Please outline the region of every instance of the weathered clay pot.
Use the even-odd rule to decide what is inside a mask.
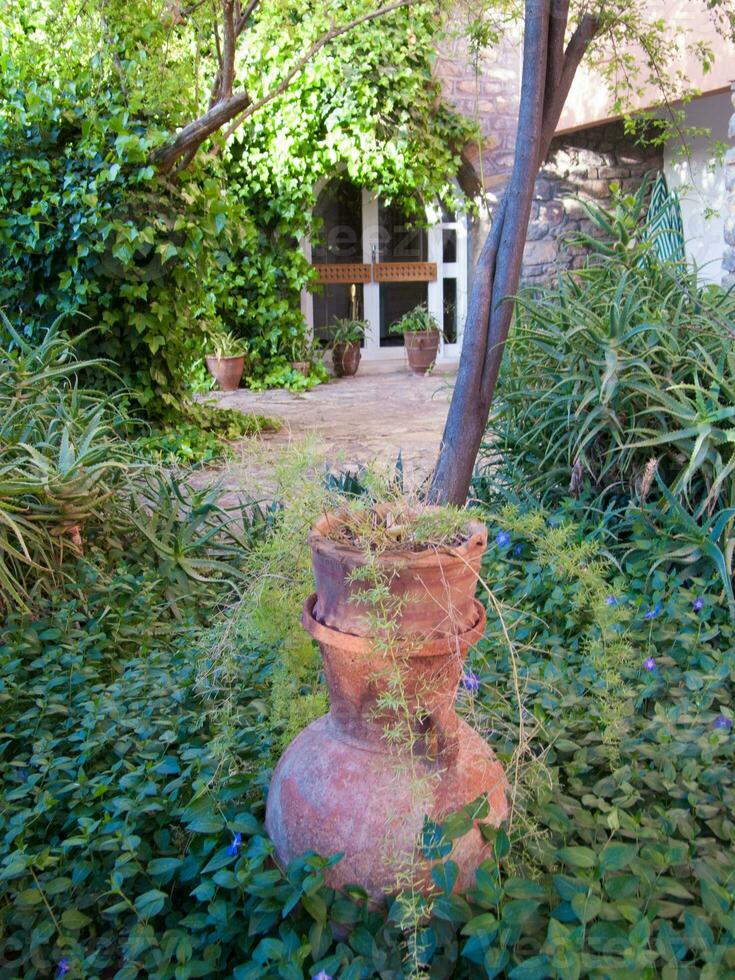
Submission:
[[[244,371],[245,361],[245,355],[221,357],[214,355],[205,355],[205,361],[207,370],[217,383],[221,391],[229,391],[236,390],[239,386]]]
[[[333,347],[333,364],[335,373],[338,377],[355,375],[361,360],[361,347],[359,342],[353,343],[335,343]]]
[[[305,377],[308,377],[310,372],[310,366],[309,362],[305,361],[293,361],[290,365],[293,370],[299,373]]]
[[[393,625],[397,635],[431,639],[463,632],[472,625],[475,614],[474,596],[482,557],[487,545],[487,529],[481,522],[469,520],[467,540],[456,548],[444,547],[413,552],[401,551],[381,553],[377,560],[380,576],[388,583],[397,608]],[[373,630],[375,620],[374,609],[354,596],[375,583],[375,574],[371,570],[372,581],[349,580],[355,570],[366,565],[365,555],[359,549],[329,539],[330,529],[344,520],[340,513],[327,513],[316,522],[309,535],[318,598],[315,616],[320,623],[344,633],[367,637]]]
[[[320,645],[331,702],[330,713],[314,722],[291,743],[276,768],[268,794],[266,827],[282,864],[309,850],[327,856],[343,851],[341,862],[327,872],[327,885],[338,888],[357,882],[375,901],[407,884],[429,890],[432,863],[420,853],[420,839],[425,815],[437,822],[484,794],[489,802],[488,822],[497,826],[507,816],[506,779],[488,744],[454,713],[454,700],[467,650],[483,633],[486,612],[478,601],[473,603],[473,624],[460,635],[409,645],[397,652],[375,646],[370,639],[342,634],[315,620],[316,595],[306,601],[301,622]],[[451,857],[459,865],[457,891],[472,885],[476,867],[491,853],[477,825],[456,841]],[[393,712],[380,699],[399,676],[406,706]],[[403,726],[403,736],[394,742],[387,734]]]
[[[423,374],[433,366],[436,360],[439,343],[439,330],[429,330],[427,331],[407,331],[404,335],[404,341],[409,367],[413,372]]]

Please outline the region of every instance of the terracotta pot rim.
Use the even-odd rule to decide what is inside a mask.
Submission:
[[[245,354],[237,355],[219,356],[215,354],[207,354],[204,358],[218,363],[236,361],[242,360],[244,363],[246,356]]]
[[[314,618],[314,610],[317,600],[317,593],[313,593],[305,600],[300,621],[305,629],[318,643],[339,648],[350,653],[365,655],[375,655],[374,642],[372,638],[342,632],[326,626]],[[454,654],[458,645],[468,648],[474,644],[483,636],[486,622],[486,612],[482,603],[477,599],[472,599],[476,614],[473,626],[461,633],[445,636],[440,639],[428,640],[416,638],[418,645],[415,653],[407,652],[407,657],[439,657]],[[410,646],[412,637],[397,637],[398,646]]]
[[[454,546],[443,545],[419,550],[399,549],[385,551],[379,555],[378,564],[420,567],[437,564],[450,559],[468,562],[478,550],[484,552],[487,542],[487,528],[482,522],[471,519],[467,523],[467,537],[461,544]],[[348,511],[337,510],[323,514],[313,525],[308,535],[308,543],[313,550],[322,554],[350,558],[359,564],[364,558],[363,552],[357,547],[332,540],[325,535],[331,523],[341,523]]]
[[[412,330],[410,331],[408,330],[404,332],[404,338],[418,336],[425,337],[437,335],[441,332],[437,329],[431,329],[429,330],[422,330],[416,331]]]

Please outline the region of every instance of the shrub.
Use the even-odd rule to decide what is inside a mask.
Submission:
[[[219,488],[208,486],[196,490],[184,480],[160,470],[144,454],[163,447],[150,437],[143,445],[123,438],[133,427],[116,398],[79,385],[78,373],[110,366],[98,361],[78,361],[72,342],[56,321],[35,344],[25,339],[0,312],[0,521],[0,606],[29,606],[39,596],[69,585],[75,558],[90,547],[119,538],[129,543],[134,536],[154,546],[148,563],[163,560],[175,571],[180,587],[190,578],[233,576],[245,545],[244,533],[254,518],[245,508],[228,514],[218,506]],[[222,411],[222,417],[235,436],[258,420],[238,413]],[[204,423],[220,414],[211,410],[201,416]],[[202,428],[195,429],[201,440]]]
[[[731,351],[735,327],[735,297],[717,287],[700,283],[696,271],[675,263],[660,263],[643,217],[645,186],[636,198],[620,196],[612,213],[590,205],[589,212],[607,238],[584,240],[595,253],[581,271],[560,274],[556,284],[520,294],[485,453],[495,466],[500,463],[497,483],[527,487],[531,493],[552,504],[568,495],[582,496],[592,510],[652,507],[649,518],[663,534],[662,516],[676,540],[667,542],[668,556],[716,563],[729,589],[723,558],[732,551],[735,478],[732,420],[735,416],[735,360]],[[626,534],[621,528],[618,536],[625,545]]]
[[[4,850],[0,878],[3,964],[7,975],[42,976],[65,960],[75,975],[232,975],[239,979],[309,977],[322,970],[335,977],[401,976],[559,978],[638,972],[643,976],[720,978],[735,970],[735,932],[732,927],[733,802],[732,682],[735,672],[733,628],[704,581],[684,589],[675,578],[634,565],[624,575],[599,557],[574,526],[554,515],[508,511],[500,515],[484,566],[491,629],[469,665],[481,681],[478,694],[460,693],[461,708],[495,745],[516,788],[512,821],[504,831],[490,832],[495,856],[478,870],[475,887],[465,896],[449,894],[455,873],[449,849],[468,821],[461,813],[424,839],[424,848],[442,861],[431,900],[404,893],[384,909],[370,909],[359,887],[342,896],[323,886],[324,860],[308,854],[284,872],[274,866],[260,820],[274,748],[268,694],[279,652],[231,638],[228,671],[210,631],[195,635],[189,615],[176,630],[148,632],[159,620],[149,605],[151,572],[119,570],[108,582],[85,576],[80,599],[46,604],[35,621],[10,616],[0,636],[0,677],[6,736],[0,750],[5,805],[0,820]],[[593,644],[620,633],[630,650],[611,675]]]

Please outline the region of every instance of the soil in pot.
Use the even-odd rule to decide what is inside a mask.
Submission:
[[[227,356],[219,357],[215,355],[205,355],[205,363],[208,371],[222,391],[232,391],[238,388],[244,372],[245,360],[245,355]]]
[[[378,585],[389,589],[388,611],[395,636],[431,638],[455,635],[469,627],[475,614],[474,597],[481,559],[487,544],[486,526],[461,514],[457,516],[463,530],[451,536],[440,536],[432,543],[431,532],[422,545],[411,535],[401,530],[417,517],[413,512],[395,511],[383,503],[357,517],[354,511],[328,512],[316,522],[309,535],[318,598],[314,617],[325,626],[355,636],[368,636],[375,632],[376,622],[385,618],[385,608],[381,609],[366,595]],[[432,521],[439,524],[445,511],[441,508],[422,508],[417,520],[430,530]],[[380,547],[372,551],[362,538],[360,521],[373,522],[373,534]]]
[[[359,342],[354,343],[335,343],[333,349],[333,363],[335,374],[339,377],[356,375],[361,358],[361,346]]]
[[[410,370],[415,373],[424,374],[435,364],[439,343],[439,330],[407,332],[404,335],[404,342]]]

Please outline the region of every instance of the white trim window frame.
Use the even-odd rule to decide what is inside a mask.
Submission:
[[[457,361],[460,354],[467,308],[468,282],[468,226],[466,216],[461,211],[448,220],[436,207],[427,207],[428,230],[428,261],[436,264],[437,280],[428,283],[427,298],[428,309],[443,328],[444,322],[445,285],[446,280],[454,280],[456,285],[456,340],[447,343],[442,335],[438,356],[439,361]],[[380,346],[380,283],[372,282],[363,284],[363,316],[370,325],[363,347],[363,356],[366,361],[397,361],[406,358],[403,346]],[[372,264],[378,260],[380,247],[379,234],[379,198],[374,192],[363,188],[361,197],[362,209],[362,262]],[[314,320],[313,293],[304,289],[301,294],[301,311],[306,322],[308,334],[313,336]],[[455,243],[455,262],[444,262],[444,231],[454,233]],[[312,259],[311,241],[305,237],[301,244],[304,256],[310,263]]]

